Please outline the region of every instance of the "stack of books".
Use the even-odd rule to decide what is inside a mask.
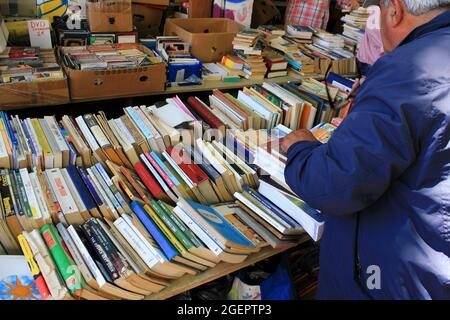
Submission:
[[[152,51],[143,52],[139,46],[135,44],[125,44],[111,45],[107,44],[105,45],[79,46],[67,47],[61,47],[62,60],[65,66],[77,70],[105,70],[112,69],[135,68],[143,67],[149,65],[162,62],[161,58],[156,52]]]
[[[356,10],[351,11],[350,13],[341,18],[341,21],[344,22],[344,30],[342,36],[343,36],[346,47],[353,51],[354,46],[358,47],[364,38],[367,21],[370,15],[369,9],[361,7]]]
[[[286,35],[286,36],[297,43],[305,43],[309,44],[312,43],[313,35],[317,32],[314,28],[297,25],[293,25],[291,24],[287,26]]]
[[[286,76],[288,72],[287,69],[288,65],[288,61],[284,56],[280,54],[275,51],[270,51],[266,50],[264,53],[264,60],[265,60],[268,72],[267,73],[267,77],[268,79],[276,77]]]
[[[156,46],[157,50],[161,55],[168,66],[168,82],[175,84],[182,83],[190,79],[191,82],[197,82],[202,80],[202,63],[191,54],[191,44],[184,42],[178,37],[156,37]]]
[[[65,78],[62,68],[58,65],[54,52],[51,50],[43,50],[33,47],[6,47],[5,51],[0,53],[0,84],[9,83],[39,81],[61,79]]]
[[[255,29],[244,29],[238,33],[233,41],[233,47],[234,51],[244,63],[243,67],[244,77],[248,79],[264,79],[267,69],[262,56],[263,46],[263,42],[260,35],[260,31]]]
[[[266,40],[271,40],[269,39],[280,37],[285,35],[286,34],[285,30],[281,27],[273,26],[275,25],[261,25],[256,29],[260,31],[261,35],[265,37]]]

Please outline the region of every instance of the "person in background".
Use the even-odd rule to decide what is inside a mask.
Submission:
[[[374,65],[358,91],[352,108],[327,144],[320,144],[309,130],[296,130],[281,140],[281,147],[287,154],[285,177],[287,183],[295,193],[310,205],[323,213],[325,225],[321,242],[318,299],[450,299],[450,58],[450,0],[380,0],[380,23],[381,37],[385,53]]]
[[[307,26],[312,27],[316,29],[321,29],[325,30],[327,26],[329,18],[329,5],[328,0],[289,0],[289,2],[286,10],[285,21],[285,25],[291,24],[303,26]]]
[[[379,0],[366,0],[364,3],[364,7],[366,7],[370,13],[370,15],[367,21],[366,26],[364,38],[360,45],[359,50],[358,48],[357,58],[361,68],[362,74],[365,76],[370,68],[384,53],[383,43],[382,43],[380,27],[380,13]],[[350,1],[348,0],[341,0],[344,1]]]

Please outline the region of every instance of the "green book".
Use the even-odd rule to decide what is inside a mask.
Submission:
[[[19,172],[20,171],[15,170],[13,173],[17,183],[17,187],[19,192],[20,198],[23,201],[23,205],[26,216],[33,219],[33,215],[28,199],[23,182],[23,181]]]
[[[160,206],[164,211],[171,219],[181,232],[181,233],[187,237],[188,237],[189,241],[196,247],[202,247],[203,245],[189,228],[187,228],[179,218],[173,214],[172,210],[162,201],[157,201]]]
[[[169,229],[186,249],[188,250],[194,246],[194,245],[189,239],[178,227],[172,220],[165,210],[163,208],[158,202],[154,201],[150,201],[150,203],[149,204],[154,211]]]
[[[82,277],[75,263],[72,259],[69,254],[63,246],[63,242],[55,227],[49,224],[41,228],[40,232],[50,252],[51,256],[57,267],[67,287],[71,293],[73,293],[83,288]]]

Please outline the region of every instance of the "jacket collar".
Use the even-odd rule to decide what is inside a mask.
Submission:
[[[429,22],[414,29],[402,42],[399,46],[402,46],[413,41],[418,38],[424,35],[435,31],[439,29],[450,27],[450,10],[449,10],[439,15]]]

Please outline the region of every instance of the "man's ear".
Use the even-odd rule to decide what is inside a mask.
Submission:
[[[388,8],[389,11],[388,16],[392,27],[394,28],[400,25],[403,21],[405,14],[405,8],[403,2],[400,0],[391,0],[391,4]]]

